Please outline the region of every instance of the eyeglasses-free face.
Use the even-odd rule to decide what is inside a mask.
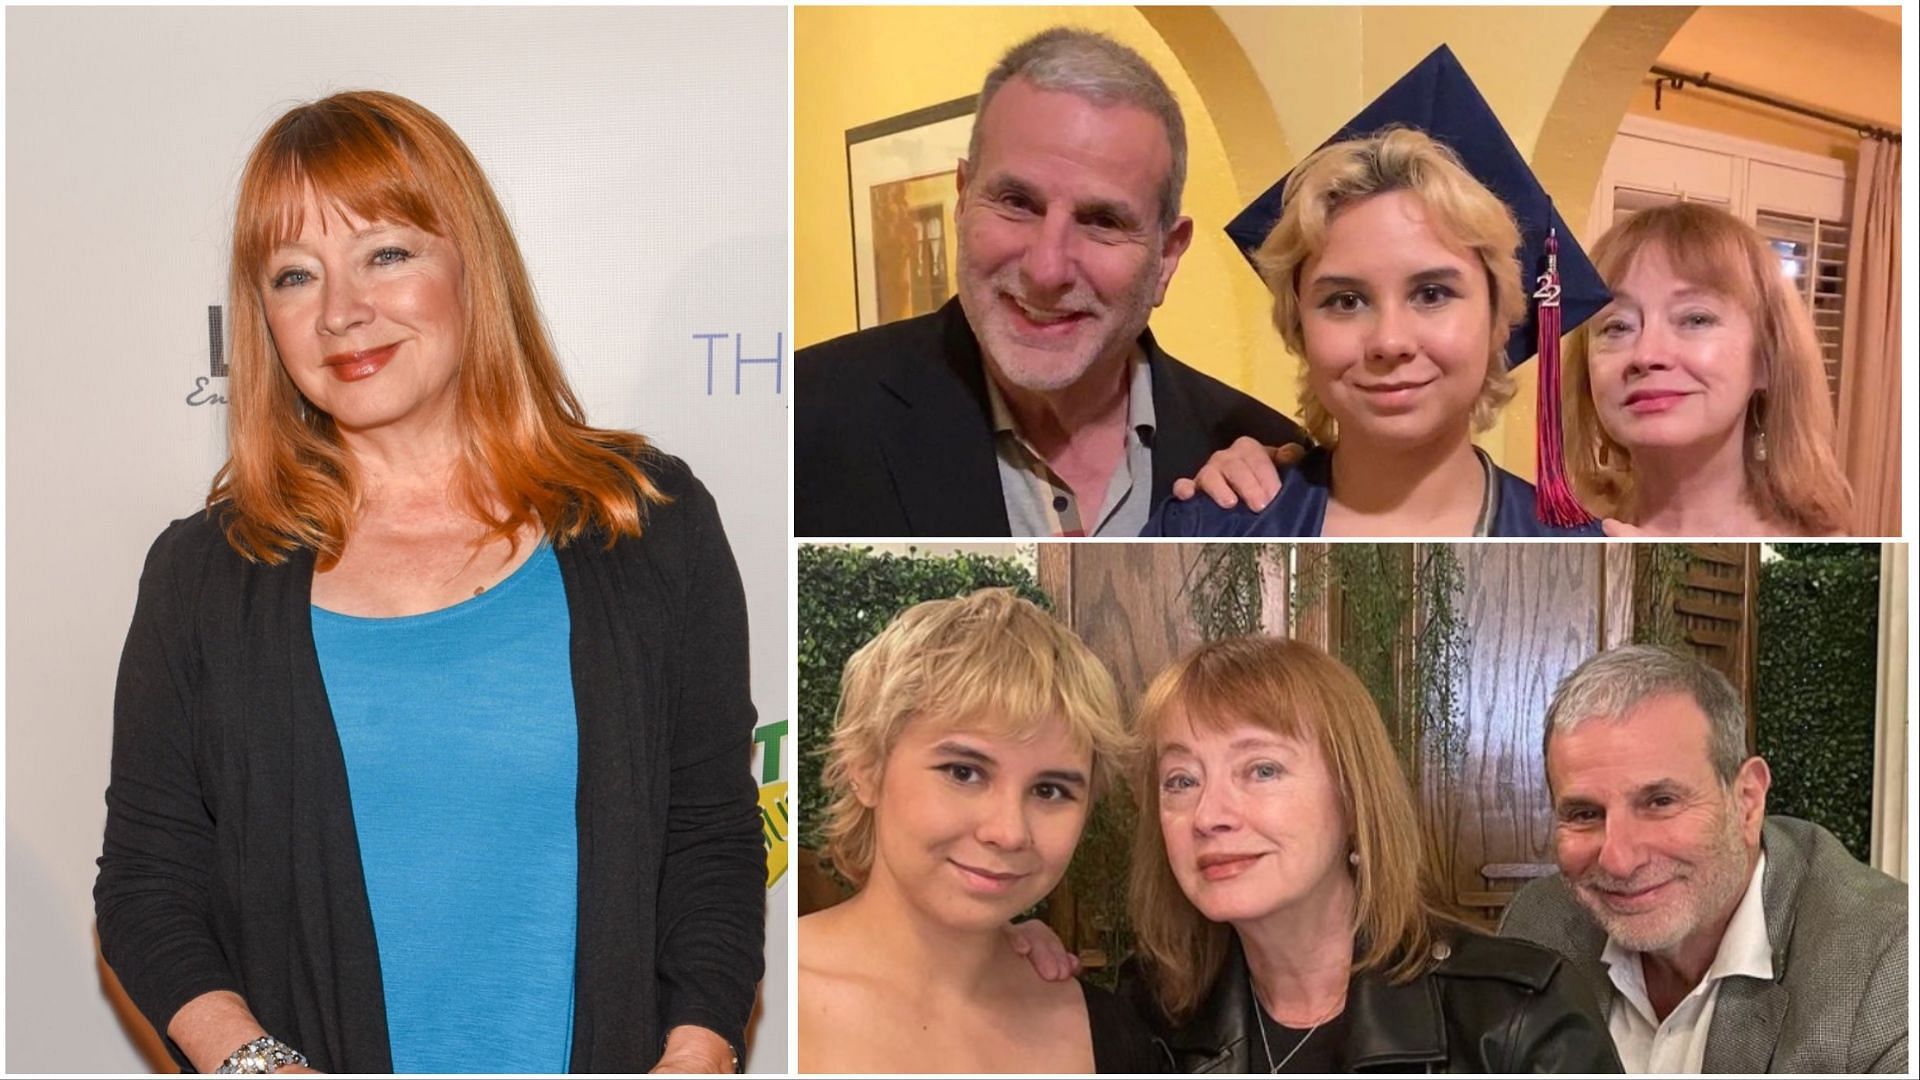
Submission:
[[[1484,267],[1471,252],[1455,248],[1434,230],[1418,194],[1392,190],[1343,207],[1329,222],[1323,249],[1300,266],[1299,291],[1307,377],[1315,397],[1338,423],[1341,440],[1402,450],[1465,437],[1487,376],[1492,339],[1492,301]]]
[[[997,929],[1044,897],[1064,876],[1088,817],[1093,759],[1091,748],[1075,746],[1065,720],[1043,723],[1035,735],[1022,740],[923,716],[907,722],[877,777],[861,779],[858,796],[873,812],[876,850],[865,888],[897,892],[908,906],[955,930]]]
[[[1147,110],[1124,104],[1100,105],[1070,93],[1044,90],[1017,76],[998,89],[982,118],[978,159],[962,166],[957,277],[960,299],[987,358],[1001,378],[1024,390],[1053,393],[1074,385],[1102,359],[1115,362],[1131,348],[1158,303],[1191,237],[1191,223],[1183,219],[1165,231],[1160,226],[1162,188],[1171,167],[1171,150],[1161,122]]]
[[[260,286],[266,320],[283,368],[308,401],[330,416],[346,435],[397,427],[427,430],[454,420],[466,322],[463,288],[464,262],[453,241],[407,224],[369,220],[309,198],[301,235],[270,253]]]
[[[1160,823],[1170,867],[1182,890],[1201,913],[1213,921],[1240,925],[1278,917],[1321,914],[1351,903],[1350,832],[1334,775],[1316,743],[1283,736],[1258,725],[1240,724],[1220,729],[1194,724],[1184,714],[1169,721],[1155,747]]]
[[[1633,453],[1679,450],[1740,454],[1744,449],[1746,413],[1756,391],[1765,389],[1765,371],[1757,356],[1754,318],[1733,297],[1677,276],[1660,246],[1650,246],[1639,253],[1621,279],[1613,284],[1614,300],[1596,316],[1589,328],[1590,385],[1599,419],[1610,436]]]

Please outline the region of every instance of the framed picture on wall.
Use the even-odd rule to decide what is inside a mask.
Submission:
[[[846,139],[858,327],[862,329],[934,311],[954,295],[956,246],[954,214],[957,205],[956,164],[966,155],[976,98],[970,95],[847,130]]]

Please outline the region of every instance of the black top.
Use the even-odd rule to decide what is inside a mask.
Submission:
[[[1266,1014],[1264,1007],[1257,1006],[1256,1025],[1264,1025],[1265,1041],[1255,1038],[1252,1046],[1254,1070],[1260,1072],[1290,1074],[1319,1074],[1342,1071],[1339,1049],[1346,1042],[1349,1023],[1345,1010],[1317,1026],[1296,1028],[1282,1024]]]
[[[1092,1039],[1096,1074],[1168,1073],[1172,1071],[1172,1063],[1164,1049],[1152,1036],[1147,1022],[1121,997],[1083,981],[1079,982],[1086,1001]]]
[[[999,475],[985,372],[979,346],[957,298],[931,314],[864,330],[796,352],[793,507],[796,537],[1002,536],[1010,532]],[[1154,411],[1152,504],[1168,497],[1174,480],[1194,475],[1212,454],[1243,434],[1268,445],[1310,442],[1300,427],[1259,401],[1177,361],[1160,348],[1149,330],[1138,338],[1151,370]]]
[[[205,511],[169,526],[149,552],[117,683],[106,836],[94,895],[102,954],[161,1037],[176,1011],[199,994],[223,988],[241,994],[265,1028],[328,1073],[392,1071],[378,956],[353,825],[345,768],[311,637],[313,552],[300,549],[277,567],[245,561]],[[579,747],[577,833],[580,862],[572,1072],[644,1072],[658,1060],[667,1030],[688,1023],[720,1032],[738,1051],[764,963],[765,856],[750,754],[752,729],[745,596],[711,496],[679,460],[659,455],[642,463],[673,503],[650,510],[645,536],[613,545],[589,535],[557,551],[567,595]]]
[[[1396,986],[1375,971],[1352,976],[1338,1040],[1319,1031],[1301,1052],[1331,1054],[1329,1072],[1614,1073],[1622,1071],[1605,1020],[1564,959],[1549,950],[1460,928],[1434,946],[1437,962],[1427,973]],[[1131,962],[1123,970],[1123,990],[1164,1041],[1179,1072],[1261,1073],[1269,1069],[1255,1019],[1259,1012],[1237,936],[1231,940],[1224,968],[1195,1012],[1175,1026],[1156,1008],[1147,973]],[[1283,1058],[1296,1039],[1282,1045],[1268,1029],[1276,1058]]]

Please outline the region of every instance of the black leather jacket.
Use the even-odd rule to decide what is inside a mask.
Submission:
[[[1426,974],[1397,987],[1375,972],[1353,976],[1347,1000],[1348,1037],[1338,1056],[1344,1071],[1503,1073],[1617,1073],[1623,1071],[1604,1020],[1563,959],[1549,950],[1516,940],[1459,929],[1433,948],[1439,963]],[[1155,1024],[1177,1072],[1259,1073],[1253,997],[1244,958],[1236,937],[1221,974],[1195,1014],[1178,1028]],[[1128,979],[1126,989],[1142,1016],[1159,1017],[1144,979]]]

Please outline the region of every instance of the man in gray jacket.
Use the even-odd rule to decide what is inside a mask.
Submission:
[[[1500,932],[1543,944],[1567,956],[1597,996],[1628,1072],[1907,1072],[1908,899],[1906,885],[1855,860],[1829,832],[1813,823],[1765,815],[1770,766],[1746,750],[1746,720],[1740,697],[1726,679],[1697,660],[1654,646],[1628,646],[1591,658],[1563,680],[1548,711],[1543,744],[1555,819],[1555,855],[1562,873],[1524,887],[1508,908]]]

